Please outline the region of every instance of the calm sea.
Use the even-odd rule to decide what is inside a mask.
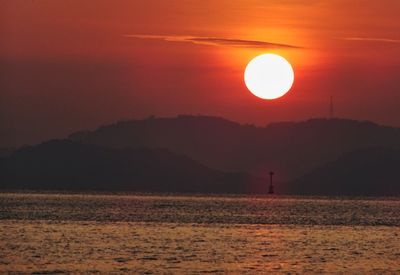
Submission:
[[[389,273],[400,273],[400,198],[335,198],[313,197],[169,195],[135,194],[67,194],[1,193],[0,200],[0,272],[16,272],[42,274],[65,273],[144,273],[151,274],[246,273],[250,274],[265,273]]]

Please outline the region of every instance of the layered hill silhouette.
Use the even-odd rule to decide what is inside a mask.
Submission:
[[[74,133],[66,140],[55,140],[17,150],[0,157],[0,188],[5,189],[97,190],[122,191],[225,193],[265,193],[268,188],[267,176],[269,171],[275,171],[277,193],[337,195],[400,195],[400,174],[397,170],[400,166],[400,129],[382,126],[369,122],[340,119],[314,119],[302,122],[292,122],[276,123],[263,127],[243,125],[220,118],[201,116],[179,116],[174,118],[153,118],[120,122],[93,130]]]
[[[244,173],[226,173],[211,169],[184,156],[171,153],[165,149],[131,148],[109,148],[77,143],[69,140],[54,140],[36,146],[26,147],[16,151],[9,156],[0,159],[0,180],[2,189],[77,190],[87,190],[173,192],[233,193],[261,193],[266,191],[265,183]]]
[[[16,148],[10,147],[0,147],[0,157],[4,157],[10,155],[12,152],[16,150]]]
[[[378,147],[374,147],[359,150],[345,154],[336,160],[328,163],[317,168],[291,183],[289,193],[298,194],[344,195],[371,196],[371,195],[380,196],[400,196],[400,149],[396,148]]]
[[[277,179],[285,182],[292,181],[324,163],[334,160],[346,153],[362,148],[374,146],[400,146],[400,129],[382,126],[369,122],[341,119],[314,119],[302,122],[287,122],[271,124],[265,127],[257,127],[250,125],[243,125],[220,118],[203,116],[179,116],[172,118],[153,118],[120,122],[115,124],[101,127],[93,131],[83,131],[72,134],[69,138],[79,142],[117,148],[146,146],[152,148],[165,148],[173,152],[185,155],[209,167],[226,171],[241,171],[263,176],[272,170],[277,172]]]

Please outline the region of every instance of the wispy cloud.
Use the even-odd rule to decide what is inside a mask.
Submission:
[[[338,38],[342,40],[355,41],[373,42],[393,43],[400,43],[400,40],[396,39],[379,38],[365,37],[346,37],[342,38]]]
[[[248,40],[227,38],[215,37],[187,36],[181,36],[159,35],[153,35],[131,34],[124,34],[123,37],[139,39],[152,39],[165,41],[170,42],[184,42],[188,43],[204,45],[221,46],[231,46],[251,48],[302,48],[297,46],[285,44],[269,42],[265,41],[253,40]]]

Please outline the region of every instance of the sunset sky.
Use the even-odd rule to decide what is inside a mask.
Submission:
[[[47,139],[65,136],[76,130],[92,128],[119,120],[154,116],[174,116],[178,114],[200,114],[221,116],[238,122],[264,125],[271,122],[326,117],[329,112],[329,97],[334,96],[335,116],[352,119],[369,120],[386,125],[400,126],[400,0],[369,1],[365,0],[218,0],[149,0],[145,1],[101,0],[84,1],[78,0],[0,0],[0,146],[15,146],[40,142]],[[293,65],[295,80],[291,91],[280,99],[268,101],[255,97],[246,88],[243,81],[243,73],[248,61],[261,53],[276,53],[284,57]]]

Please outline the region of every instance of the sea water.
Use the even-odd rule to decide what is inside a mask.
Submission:
[[[68,273],[132,273],[161,274],[245,273],[249,274],[268,273],[380,273],[400,273],[400,198],[349,198],[257,196],[164,195],[148,194],[123,194],[1,193],[0,198],[0,272],[15,272],[41,274]]]

